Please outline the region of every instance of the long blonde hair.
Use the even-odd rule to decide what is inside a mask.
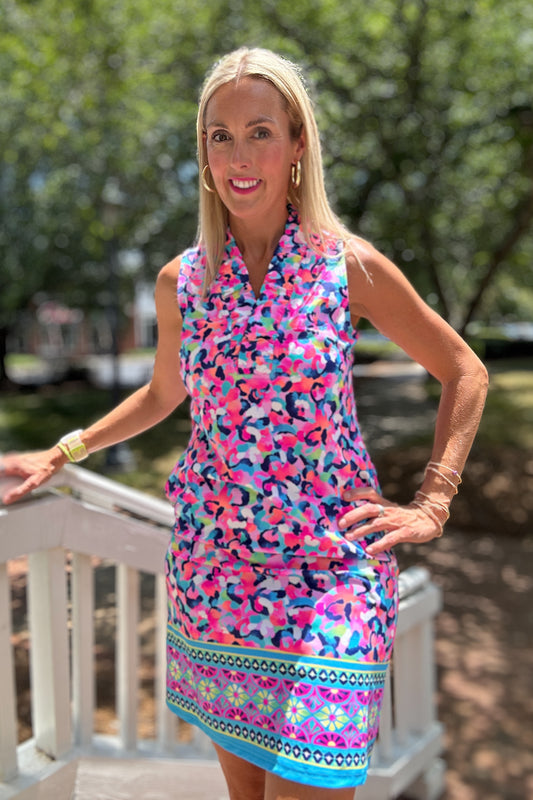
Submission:
[[[325,189],[320,141],[312,104],[297,66],[284,58],[266,49],[242,47],[228,54],[215,64],[204,83],[200,98],[197,121],[198,160],[200,177],[199,186],[199,214],[198,243],[206,252],[206,272],[205,291],[215,278],[223,257],[228,221],[228,212],[216,192],[209,192],[203,184],[202,171],[208,163],[205,135],[205,115],[208,102],[217,89],[230,82],[249,77],[268,81],[280,92],[289,118],[291,135],[295,140],[303,130],[306,145],[301,161],[301,183],[296,189],[290,182],[288,201],[299,211],[303,236],[309,245],[320,251],[325,247],[325,240],[333,237],[346,243],[354,237],[341,222],[330,207]]]

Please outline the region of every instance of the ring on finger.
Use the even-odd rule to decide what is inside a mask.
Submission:
[[[381,504],[377,504],[378,512],[377,516],[379,517],[383,517],[385,512],[385,507]]]

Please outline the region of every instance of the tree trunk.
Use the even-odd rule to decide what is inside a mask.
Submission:
[[[486,290],[492,281],[499,267],[511,253],[521,238],[530,228],[533,215],[533,190],[529,195],[524,198],[517,208],[515,216],[515,223],[504,238],[500,245],[494,252],[485,273],[468,305],[462,325],[459,332],[464,337],[467,326],[474,316]]]
[[[0,387],[4,386],[9,381],[6,370],[7,342],[8,329],[6,326],[0,326]]]

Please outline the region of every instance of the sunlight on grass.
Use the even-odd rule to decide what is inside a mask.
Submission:
[[[478,436],[478,440],[491,445],[513,446],[521,450],[527,451],[533,449],[533,362],[529,360],[518,360],[506,363],[498,363],[490,368],[490,385],[487,401]]]
[[[16,354],[8,354],[6,358],[6,366],[8,373],[10,368],[18,366],[29,366],[36,367],[46,362],[38,356],[30,354],[18,353]]]

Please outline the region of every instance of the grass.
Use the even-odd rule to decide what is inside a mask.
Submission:
[[[533,359],[518,359],[510,361],[493,362],[490,367],[490,384],[488,398],[479,433],[479,439],[489,445],[511,446],[525,452],[533,450]]]
[[[41,358],[35,355],[29,354],[9,354],[6,359],[6,366],[9,370],[10,367],[24,366],[25,367],[31,366],[33,367],[38,365],[42,362]]]
[[[488,363],[490,384],[485,408],[476,441],[490,447],[508,447],[515,448],[519,451],[530,451],[533,447],[533,359],[524,358],[520,359],[503,359]],[[427,383],[428,394],[436,399],[440,393],[440,388],[437,382],[430,378]]]
[[[379,360],[392,360],[405,359],[406,357],[400,347],[393,342],[388,340],[367,338],[361,336],[358,341],[356,347],[356,361],[362,363],[366,361]]]

